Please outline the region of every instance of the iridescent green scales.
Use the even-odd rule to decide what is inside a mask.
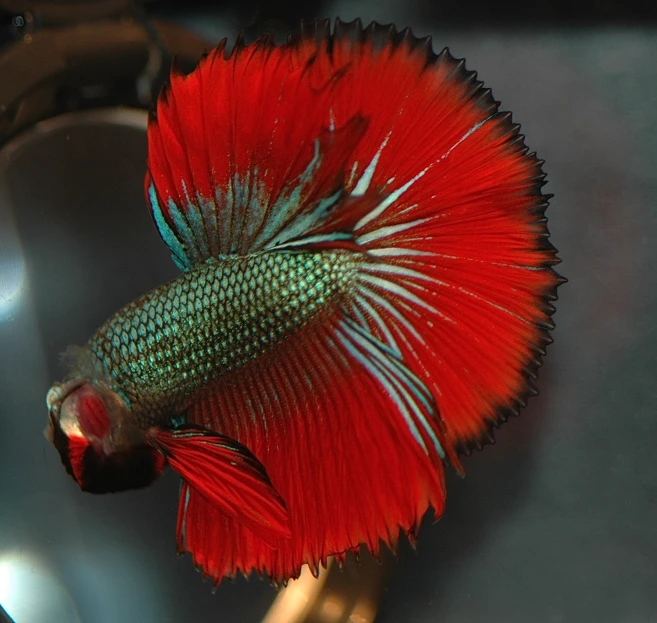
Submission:
[[[223,375],[266,353],[293,333],[313,320],[319,320],[336,307],[348,292],[359,258],[353,252],[325,253],[265,253],[244,257],[229,257],[206,262],[127,305],[107,321],[90,340],[89,347],[118,392],[125,398],[142,425],[147,426],[159,419],[179,415],[194,394]]]

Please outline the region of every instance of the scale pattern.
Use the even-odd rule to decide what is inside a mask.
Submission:
[[[103,324],[89,342],[92,354],[144,428],[179,415],[184,411],[192,396],[223,375],[266,353],[299,329],[332,313],[348,295],[358,260],[357,254],[346,252],[318,252],[314,253],[265,253],[242,257],[228,257],[207,262],[128,304]]]

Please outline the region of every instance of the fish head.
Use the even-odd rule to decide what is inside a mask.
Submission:
[[[95,493],[114,492],[148,486],[164,470],[165,460],[161,453],[149,444],[139,429],[131,425],[130,412],[121,396],[101,382],[81,378],[54,384],[48,392],[49,423],[44,432],[59,452],[64,467],[84,491]]]

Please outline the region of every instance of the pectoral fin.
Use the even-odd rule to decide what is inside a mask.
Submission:
[[[226,436],[202,429],[191,428],[177,431],[154,430],[149,438],[152,445],[162,452],[171,468],[183,478],[178,520],[178,534],[179,546],[184,542],[185,532],[192,523],[195,528],[204,525],[205,509],[217,511],[235,520],[269,543],[289,536],[289,520],[284,501],[273,487],[264,467],[246,447]],[[211,552],[219,549],[217,544],[208,542],[206,549]]]

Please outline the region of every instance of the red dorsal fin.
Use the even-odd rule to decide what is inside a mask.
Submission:
[[[197,524],[206,507],[233,519],[248,530],[267,542],[289,537],[288,517],[284,502],[273,487],[262,464],[243,446],[230,438],[206,430],[190,429],[173,431],[155,430],[149,437],[150,442],[164,454],[168,463],[184,480],[178,522],[186,522],[188,526]]]
[[[145,182],[146,197],[159,232],[180,268],[187,269],[209,258],[233,254],[243,255],[267,249],[309,233],[316,225],[325,224],[342,197],[346,162],[367,128],[368,120],[356,112],[336,126],[331,111],[331,97],[344,72],[327,72],[310,57],[297,64],[295,45],[276,47],[257,45],[236,50],[226,59],[223,46],[211,52],[189,76],[172,74],[170,88],[158,99],[157,114],[150,120],[148,166]]]

